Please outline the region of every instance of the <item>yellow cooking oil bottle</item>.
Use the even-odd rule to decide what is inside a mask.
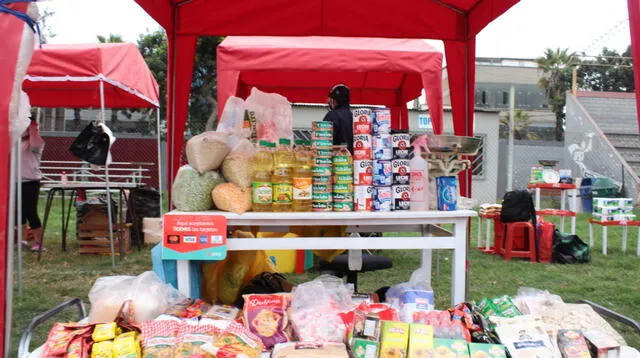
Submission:
[[[274,163],[273,155],[273,151],[275,147],[275,143],[264,140],[259,141],[259,149],[253,158],[252,201],[252,210],[258,212],[271,212],[272,210],[273,191],[272,182],[271,183]]]
[[[311,142],[303,140],[295,140],[296,145],[294,153],[295,159],[295,165],[293,171],[293,175],[292,179],[293,183],[293,212],[308,212],[312,210],[312,173],[313,157],[311,151]]]
[[[292,174],[295,163],[295,158],[294,153],[291,148],[291,140],[286,138],[280,138],[278,147],[274,153],[274,168],[272,176],[273,197],[272,208],[273,212],[287,212],[292,211],[293,199],[293,183]]]

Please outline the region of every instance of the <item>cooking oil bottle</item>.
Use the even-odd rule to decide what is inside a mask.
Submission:
[[[294,152],[295,158],[295,165],[293,171],[293,175],[292,179],[293,183],[293,211],[298,212],[307,212],[312,210],[312,173],[313,157],[311,151],[311,141],[296,140],[296,147]]]
[[[291,140],[284,138],[280,138],[278,146],[274,154],[274,168],[271,182],[273,186],[273,195],[272,208],[274,212],[285,212],[292,211],[293,197],[293,186],[292,173],[295,162],[295,158],[294,153],[291,148]]]
[[[252,210],[258,212],[268,212],[272,211],[273,188],[271,183],[274,163],[273,156],[273,150],[275,147],[275,143],[262,140],[259,143],[259,149],[253,158],[253,173],[254,171],[252,182]]]

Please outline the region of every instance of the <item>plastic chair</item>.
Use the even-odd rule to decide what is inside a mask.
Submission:
[[[518,257],[529,258],[531,262],[537,262],[536,258],[535,229],[534,225],[530,222],[513,222],[511,223],[506,223],[506,234],[504,238],[504,246],[501,251],[504,260],[510,260],[514,257]],[[513,245],[515,236],[515,232],[520,229],[525,230],[525,242],[528,242],[528,250],[514,250]]]

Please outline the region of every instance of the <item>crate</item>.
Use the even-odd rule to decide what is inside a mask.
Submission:
[[[82,223],[78,225],[78,230],[79,254],[111,254],[108,226],[103,224],[92,224]],[[113,225],[114,247],[116,254],[125,253],[131,251],[131,224]],[[122,233],[122,238],[119,234]]]
[[[156,244],[162,241],[163,230],[162,223],[162,218],[149,217],[145,217],[143,220],[143,226],[142,230],[144,234],[144,243],[151,244]]]

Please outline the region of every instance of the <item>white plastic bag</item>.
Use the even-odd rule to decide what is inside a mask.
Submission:
[[[240,135],[246,138],[250,137],[250,129],[243,128],[245,111],[245,103],[243,99],[237,97],[231,96],[227,101],[225,105],[219,122],[216,131]]]
[[[267,140],[272,142],[276,142],[281,138],[293,139],[292,118],[292,108],[290,102],[284,97],[278,94],[263,92],[254,87],[251,91],[250,95],[247,99],[246,108],[251,112],[255,112],[257,137],[258,140]]]
[[[186,154],[189,165],[202,174],[208,171],[218,169],[226,156],[229,152],[228,139],[229,141],[229,134],[225,132],[211,131],[207,131],[193,137],[186,142]]]
[[[435,309],[435,302],[433,290],[427,283],[431,281],[427,270],[421,268],[413,272],[409,282],[401,283],[390,287],[386,295],[386,299],[390,306],[398,310],[400,315],[400,320],[409,323],[414,323],[414,314],[418,312],[428,312]]]

